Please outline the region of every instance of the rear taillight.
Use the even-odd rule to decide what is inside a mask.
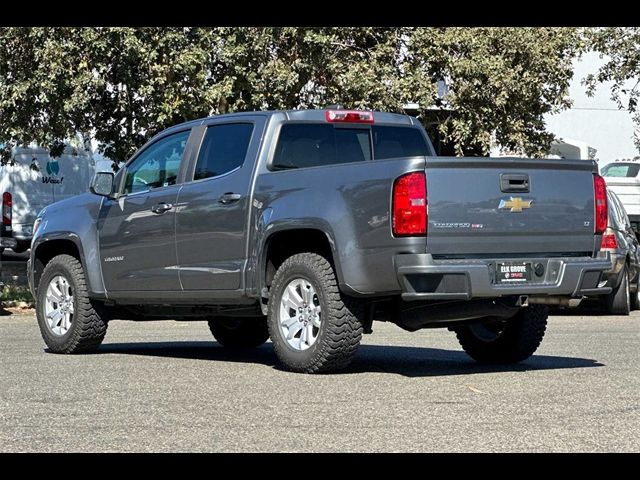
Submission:
[[[373,112],[369,111],[341,110],[327,110],[325,113],[325,117],[326,121],[334,123],[367,123],[371,124],[374,123],[374,119]]]
[[[12,195],[8,192],[4,192],[2,198],[2,224],[5,226],[11,226],[12,222]]]
[[[392,209],[393,214],[392,219],[392,228],[394,236],[419,236],[426,235],[427,231],[427,203],[426,178],[424,172],[414,172],[402,176],[395,180],[393,188]]]
[[[603,234],[601,244],[601,249],[603,250],[607,249],[608,250],[617,250],[618,246],[616,235],[610,231],[608,231]]]
[[[602,234],[606,229],[608,225],[608,206],[606,184],[604,178],[594,173],[594,189],[595,211],[595,234]]]

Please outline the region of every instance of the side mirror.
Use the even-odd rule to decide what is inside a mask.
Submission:
[[[91,193],[101,196],[104,196],[110,198],[114,198],[114,182],[115,177],[114,173],[110,172],[99,172],[96,173],[90,186]]]

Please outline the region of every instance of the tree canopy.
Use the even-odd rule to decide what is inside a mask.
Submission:
[[[640,80],[640,28],[622,27],[608,27],[604,28],[589,29],[586,33],[587,42],[590,48],[606,56],[606,60],[602,67],[596,72],[587,76],[585,82],[588,94],[593,94],[599,84],[605,82],[612,82],[611,93],[611,99],[615,101],[620,109],[626,109],[632,113],[634,122],[636,126],[636,134],[634,140],[637,148],[640,149],[640,135],[637,130],[640,126],[640,112],[638,108]]]
[[[569,106],[566,96],[572,73],[572,60],[579,51],[579,32],[573,28],[414,28],[410,27],[298,28],[289,27],[151,28],[29,28],[0,28],[0,141],[3,161],[10,158],[12,146],[33,142],[49,147],[53,155],[60,155],[64,140],[80,132],[97,140],[100,151],[112,159],[125,160],[152,135],[173,124],[213,114],[266,109],[321,108],[338,102],[348,108],[363,108],[402,112],[406,103],[418,103],[418,117],[458,154],[471,153],[488,154],[492,136],[505,148],[536,156],[547,152],[552,137],[545,129],[543,115]],[[444,92],[438,90],[439,81],[449,88]]]

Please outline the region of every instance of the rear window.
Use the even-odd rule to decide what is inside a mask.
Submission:
[[[375,159],[386,159],[402,157],[421,156],[429,156],[429,151],[425,139],[421,131],[415,128],[383,126],[375,126],[372,128]]]
[[[640,170],[640,164],[634,163],[612,163],[603,167],[601,171],[601,175],[605,177],[622,177],[633,178],[637,176]]]
[[[286,124],[281,128],[272,168],[279,169],[299,168],[366,161],[376,159],[429,155],[428,146],[420,130],[414,128],[382,126],[364,127],[337,127],[327,124]]]
[[[371,159],[371,151],[369,129],[345,128],[335,128],[331,125],[325,124],[286,124],[281,129],[273,163],[274,168],[299,168],[323,165],[357,162]]]

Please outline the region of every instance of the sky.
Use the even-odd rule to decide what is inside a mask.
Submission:
[[[600,65],[605,62],[596,52],[591,52],[584,55],[581,59],[574,62],[574,74],[570,87],[570,96],[574,102],[572,108],[555,115],[548,115],[546,119],[548,130],[560,137],[583,141],[597,149],[596,157],[601,165],[619,158],[628,158],[640,155],[633,142],[634,128],[631,114],[626,110],[619,110],[616,103],[610,99],[610,91],[611,83],[604,83],[599,85],[593,97],[587,97],[586,88],[580,82],[590,73],[595,73]]]

